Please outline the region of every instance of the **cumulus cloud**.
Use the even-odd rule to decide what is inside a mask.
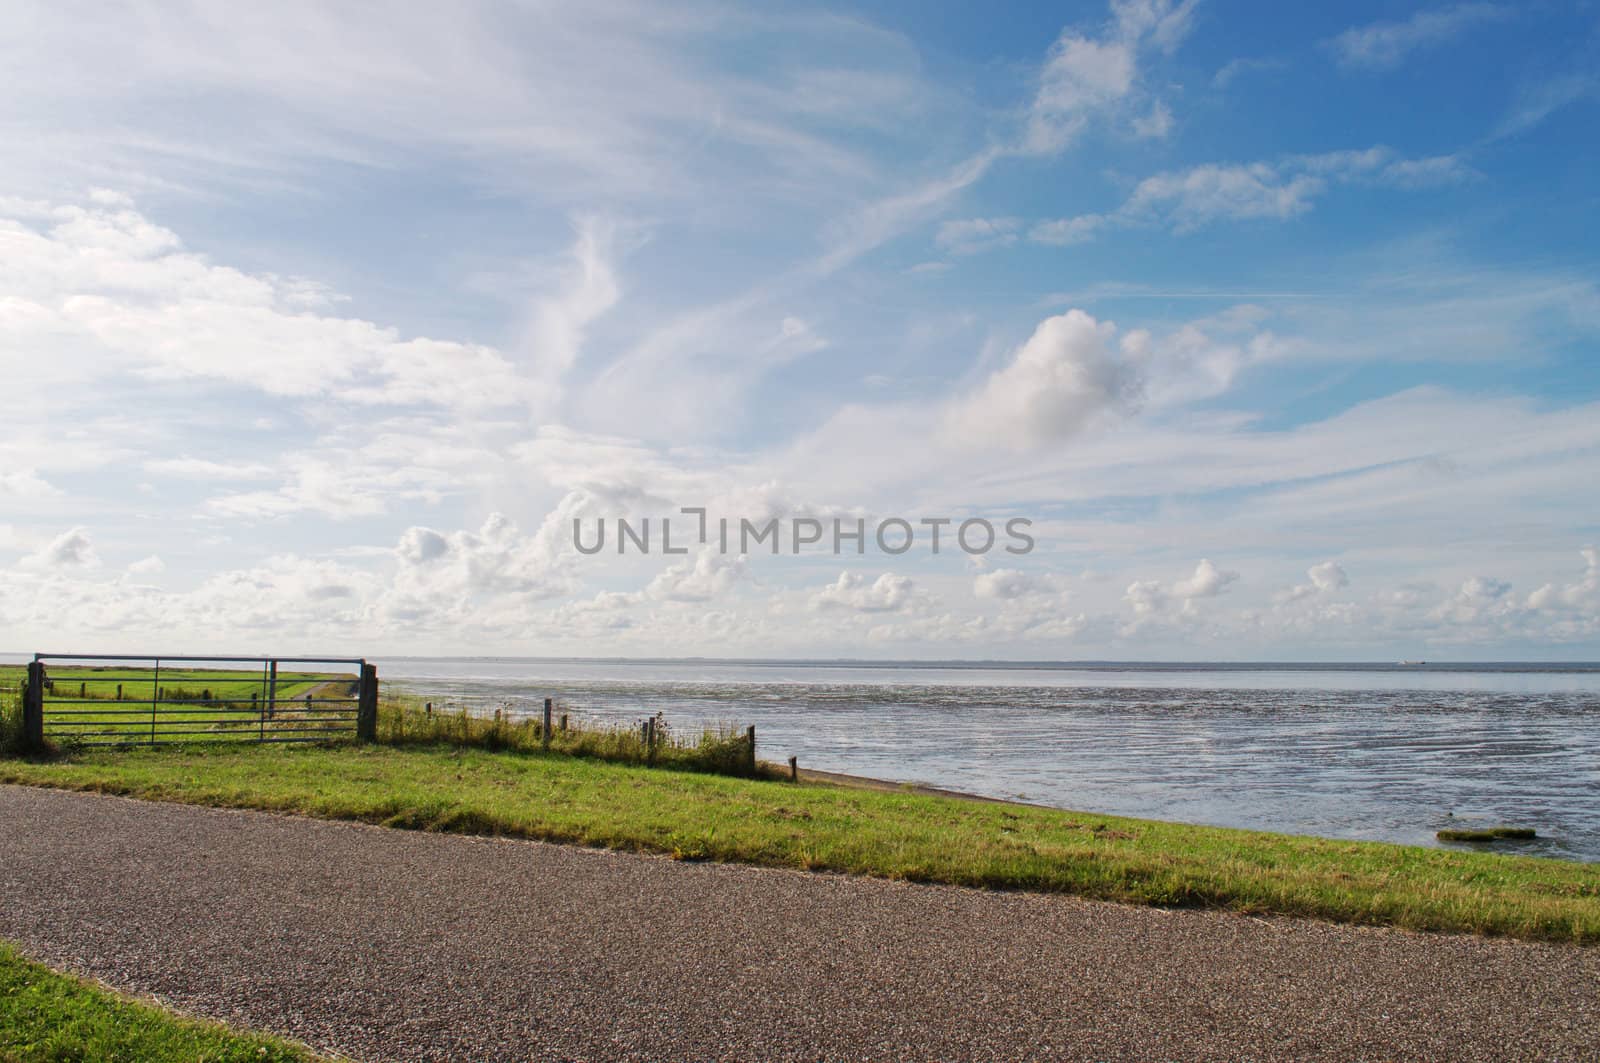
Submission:
[[[1585,563],[1585,575],[1578,581],[1563,585],[1545,583],[1530,594],[1527,601],[1528,607],[1535,610],[1579,610],[1583,609],[1600,610],[1600,550],[1593,546],[1586,546],[1579,552]]]
[[[571,591],[571,575],[562,569],[561,533],[549,519],[532,535],[526,535],[505,515],[493,512],[477,531],[442,532],[423,527],[410,527],[399,537],[393,555],[397,564],[394,577],[374,603],[379,616],[394,624],[463,622],[489,626],[516,623],[525,604]]]
[[[996,569],[979,573],[974,579],[973,592],[976,597],[983,599],[1011,600],[1045,592],[1049,589],[1047,584],[1036,574],[1014,569]]]
[[[1418,12],[1404,21],[1382,22],[1350,28],[1331,40],[1329,45],[1341,65],[1350,68],[1385,69],[1397,66],[1412,52],[1442,43],[1475,27],[1514,15],[1513,9],[1497,4],[1477,2]]]
[[[39,476],[37,472],[31,469],[13,470],[0,471],[0,496],[8,496],[27,498],[41,498],[60,493],[57,489]]]
[[[158,574],[165,570],[166,566],[162,559],[156,555],[149,555],[128,565],[127,571],[130,575],[147,576]]]
[[[747,570],[747,559],[741,555],[724,555],[708,547],[702,550],[692,559],[670,566],[654,577],[646,589],[646,595],[653,598],[681,602],[706,602],[719,597],[737,584]]]
[[[1507,581],[1489,576],[1477,575],[1464,580],[1454,595],[1437,606],[1429,614],[1432,619],[1455,624],[1470,624],[1504,616],[1518,608],[1511,596],[1512,585]]]
[[[1201,559],[1192,575],[1173,584],[1173,594],[1185,600],[1214,597],[1222,593],[1231,584],[1238,580],[1239,576],[1237,572],[1218,569],[1209,559]]]
[[[1295,585],[1288,593],[1289,600],[1298,600],[1318,595],[1328,594],[1346,587],[1349,582],[1346,572],[1336,561],[1328,560],[1312,566],[1307,571],[1308,583]]]
[[[87,530],[81,526],[72,528],[60,534],[36,551],[24,558],[22,564],[26,567],[44,570],[58,570],[87,569],[99,567],[100,561]]]
[[[429,528],[413,526],[402,533],[395,551],[401,562],[408,565],[423,565],[437,560],[445,556],[450,550],[449,540],[442,534]]]
[[[1174,582],[1169,586],[1158,580],[1137,580],[1128,585],[1122,598],[1131,608],[1135,618],[1133,624],[1122,629],[1122,634],[1133,634],[1146,623],[1166,619],[1185,620],[1197,614],[1196,601],[1221,595],[1240,578],[1238,572],[1219,569],[1209,558],[1202,558],[1190,575]]]
[[[870,584],[860,573],[845,570],[836,581],[813,594],[810,600],[813,609],[842,609],[862,613],[894,612],[907,608],[914,600],[915,584],[910,578],[885,572]]]
[[[1137,94],[1140,52],[1150,48],[1166,53],[1172,52],[1188,33],[1196,0],[1119,0],[1112,4],[1110,20],[1100,34],[1089,35],[1070,27],[1057,38],[1040,73],[1038,88],[1029,113],[1024,150],[1041,154],[1059,151],[1077,137],[1098,115],[1113,112]]]
[[[998,440],[1018,449],[1060,441],[1083,430],[1104,415],[1129,408],[1137,399],[1141,380],[1137,366],[1125,357],[1126,337],[1121,352],[1113,347],[1115,325],[1099,322],[1079,309],[1045,319],[1005,366],[991,375],[977,391],[953,403],[946,418],[958,436],[985,444]]]

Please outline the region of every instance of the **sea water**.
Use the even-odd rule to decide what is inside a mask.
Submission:
[[[538,714],[547,695],[574,717],[624,725],[661,712],[673,730],[692,733],[704,727],[756,725],[760,757],[779,762],[796,755],[804,767],[925,784],[1083,811],[1334,837],[1435,845],[1440,828],[1505,824],[1536,828],[1538,840],[1497,846],[1499,850],[1600,861],[1600,664],[1354,665],[1143,664],[406,658],[378,661],[383,682],[451,708]]]

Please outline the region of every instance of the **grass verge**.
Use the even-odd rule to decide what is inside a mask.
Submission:
[[[263,809],[423,830],[514,836],[707,859],[980,887],[1058,892],[1139,904],[1210,907],[1439,931],[1460,931],[1579,943],[1600,943],[1600,867],[1555,860],[1315,838],[1130,819],[919,795],[666,770],[533,753],[419,746],[237,747],[204,746],[77,754],[49,761],[0,760],[0,780],[215,806]]]
[[[92,1060],[101,1063],[231,1063],[307,1063],[318,1058],[292,1043],[266,1035],[236,1031],[223,1025],[176,1014],[154,1005],[128,998],[81,979],[56,972],[28,960],[4,943],[0,943],[0,1062],[17,1063]]]

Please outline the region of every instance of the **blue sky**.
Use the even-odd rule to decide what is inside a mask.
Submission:
[[[1600,185],[1600,8],[1593,4],[1284,5],[1135,0],[1098,4],[789,6],[661,5],[108,5],[92,18],[21,3],[0,38],[9,83],[0,117],[0,353],[14,400],[0,427],[0,647],[472,653],[1071,658],[1595,658],[1600,638],[1600,526],[1589,485],[1600,479]],[[1031,518],[1038,547],[1028,555],[905,552],[584,556],[571,547],[571,521],[669,516],[685,505],[748,519]]]

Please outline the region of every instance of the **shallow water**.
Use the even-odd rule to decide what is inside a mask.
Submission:
[[[1435,845],[1434,832],[1445,826],[1505,824],[1535,827],[1539,840],[1496,846],[1498,850],[1600,861],[1600,665],[1532,666],[879,665],[773,662],[398,659],[378,662],[384,681],[447,705],[534,713],[548,694],[574,715],[626,723],[661,711],[672,728],[756,724],[763,759],[798,756],[802,766],[947,787],[1092,812],[1321,835]]]

